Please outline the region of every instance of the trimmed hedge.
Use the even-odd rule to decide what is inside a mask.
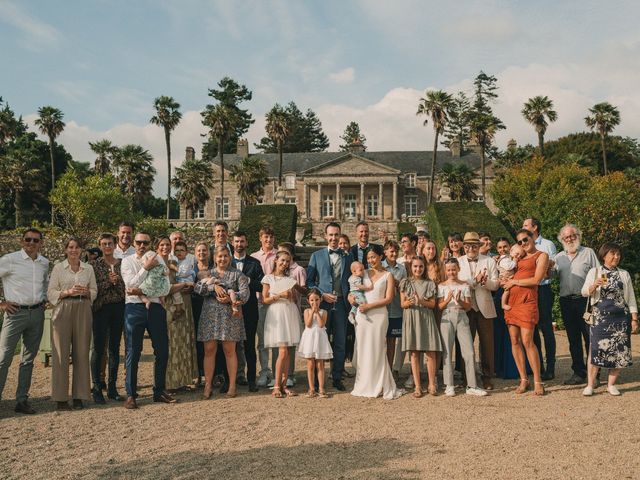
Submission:
[[[252,205],[244,208],[238,229],[246,233],[249,241],[249,252],[257,251],[260,247],[259,232],[262,227],[270,227],[274,229],[277,243],[287,241],[295,243],[295,233],[297,222],[297,206],[290,204],[283,205]]]

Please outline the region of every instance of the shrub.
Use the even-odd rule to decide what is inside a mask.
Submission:
[[[269,227],[273,228],[275,232],[276,242],[282,242],[284,241],[295,242],[295,234],[297,215],[297,209],[295,205],[288,204],[286,205],[253,205],[245,207],[240,223],[239,228],[247,234],[250,252],[256,251],[260,248],[259,237],[259,232],[262,227]]]

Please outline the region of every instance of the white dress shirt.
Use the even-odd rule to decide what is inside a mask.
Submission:
[[[118,259],[123,259],[127,257],[135,254],[135,249],[134,247],[130,245],[124,252],[119,245],[116,245],[116,247],[114,250],[114,257]]]
[[[556,255],[557,251],[555,244],[550,240],[546,239],[539,235],[537,239],[534,242],[536,249],[541,251],[547,253],[549,257],[549,260],[554,260]],[[550,279],[546,278],[541,281],[539,285],[546,285],[550,284]]]
[[[135,254],[126,257],[122,260],[121,269],[122,276],[126,289],[133,288],[139,288],[149,272],[143,268],[143,259]],[[125,295],[125,303],[142,303],[142,301],[138,295]],[[156,257],[160,265],[166,266],[162,258],[158,254]],[[159,297],[148,297],[151,302],[160,303]]]
[[[48,281],[49,261],[44,257],[40,255],[34,260],[22,249],[18,251],[0,257],[0,279],[2,279],[5,300],[25,306],[36,305],[46,300],[46,294],[48,286]]]

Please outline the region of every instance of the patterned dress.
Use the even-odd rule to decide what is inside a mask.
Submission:
[[[200,318],[197,337],[198,341],[206,342],[211,340],[224,341],[241,341],[246,339],[243,316],[233,318],[231,305],[227,303],[222,304],[217,301],[214,286],[207,284],[207,280],[202,280],[197,283],[194,289],[194,293],[205,297]],[[243,303],[247,301],[250,295],[249,284],[249,279],[237,269],[230,267],[221,275],[215,268],[211,270],[211,276],[233,289],[237,294],[237,299]]]
[[[590,337],[591,363],[596,366],[607,368],[624,368],[632,365],[632,360],[630,340],[630,313],[629,308],[624,299],[623,286],[619,271],[615,269],[610,270],[602,266],[599,274],[606,273],[608,283],[600,287],[600,301],[593,306],[593,317],[594,323],[590,327]]]

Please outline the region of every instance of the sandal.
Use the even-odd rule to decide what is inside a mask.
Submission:
[[[544,396],[546,393],[544,386],[545,384],[542,382],[534,382],[535,385],[534,390],[534,395],[539,396]],[[540,385],[540,387],[537,386]]]
[[[416,387],[414,393],[411,395],[415,398],[421,398],[423,397],[423,393],[421,388],[420,387]]]
[[[317,396],[315,390],[311,389],[307,392],[306,397],[309,398],[313,398]]]
[[[294,391],[290,389],[285,387],[284,389],[284,393],[285,393],[287,397],[295,397],[299,395]]]
[[[206,400],[210,399],[212,395],[213,389],[211,383],[207,383],[209,384],[205,384],[204,388],[203,397]]]
[[[427,391],[429,395],[436,396],[438,395],[437,386],[433,385],[435,386],[432,386],[428,387]]]
[[[226,393],[226,397],[229,398],[235,398],[237,395],[237,389],[233,389],[235,390],[230,390]]]
[[[275,398],[284,398],[284,396],[281,391],[279,387],[274,387],[272,392],[272,396]]]
[[[327,392],[323,390],[319,392],[318,397],[321,398],[330,398],[330,396],[326,393]]]
[[[528,379],[521,379],[520,382],[519,386],[516,388],[515,393],[518,394],[522,394],[526,392],[529,388],[529,383]]]

